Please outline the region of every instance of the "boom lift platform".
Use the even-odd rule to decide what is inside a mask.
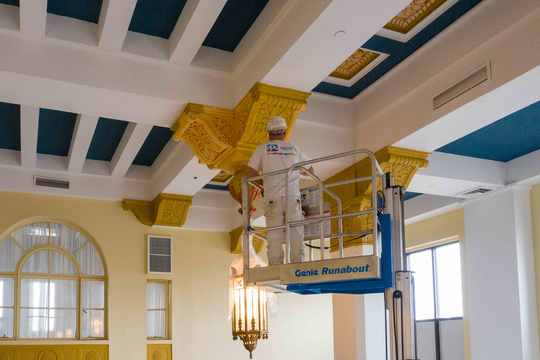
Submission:
[[[244,282],[247,286],[261,286],[276,292],[288,291],[304,295],[329,293],[356,294],[384,293],[387,322],[387,360],[416,360],[416,335],[414,309],[414,281],[412,272],[407,271],[405,258],[403,201],[402,188],[393,184],[393,179],[390,173],[384,174],[373,153],[368,150],[359,149],[352,151],[298,163],[286,169],[249,178],[243,178],[242,191]],[[289,179],[293,171],[299,171],[315,180],[317,185],[303,190],[319,190],[319,209],[323,209],[323,193],[337,202],[337,214],[326,216],[320,210],[318,217],[303,220],[289,221],[288,207],[286,207],[284,225],[258,229],[252,229],[250,216],[249,185],[265,191],[255,182],[270,176],[285,175],[285,184],[289,184]],[[367,155],[371,160],[371,172],[370,176],[323,184],[320,178],[306,169],[313,164],[359,154]],[[285,264],[250,268],[249,253],[249,234],[267,240],[261,233],[275,230],[284,231],[286,241]],[[371,209],[343,214],[341,199],[328,188],[370,180],[372,190]],[[320,260],[314,260],[313,247],[310,246],[308,260],[301,263],[290,263],[290,227],[319,223],[319,235],[303,238],[310,245],[317,238],[320,242]],[[373,255],[345,257],[343,249],[343,236],[366,236],[373,235]],[[373,229],[343,232],[343,217],[370,216],[373,224]],[[337,257],[326,259],[325,248],[325,239],[336,238],[340,241]],[[323,221],[337,220],[337,233],[325,234]],[[382,197],[377,192],[377,179],[382,181]],[[285,185],[285,197],[289,195],[289,188]]]

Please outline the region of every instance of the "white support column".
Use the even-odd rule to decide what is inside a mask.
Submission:
[[[104,0],[102,6],[99,23],[98,24],[98,45],[100,49],[111,51],[121,51],[135,8],[137,0]]]
[[[124,177],[151,130],[153,126],[144,124],[129,123],[114,155],[111,161],[111,176],[120,178]]]
[[[184,65],[189,65],[197,53],[224,6],[227,0],[188,0],[170,37],[169,60]]]
[[[97,125],[99,117],[78,114],[76,123],[68,156],[68,172],[75,172],[80,173],[83,167],[95,129]]]
[[[38,37],[44,37],[46,30],[47,8],[47,0],[20,0],[20,30],[22,34]]]
[[[386,358],[385,349],[385,317],[384,294],[349,295],[341,294],[333,294],[333,302],[334,346],[334,358],[342,360],[380,360]],[[345,249],[345,256],[356,256],[372,254],[372,246],[358,246]]]
[[[466,260],[470,330],[471,352],[472,359],[478,360],[507,359],[520,360],[539,359],[539,340],[538,336],[536,292],[529,187],[513,186],[470,202],[465,203]]]
[[[39,115],[39,108],[26,106],[21,106],[21,166],[23,167],[36,168],[37,144],[38,135]]]

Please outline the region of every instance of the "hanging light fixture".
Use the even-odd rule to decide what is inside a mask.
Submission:
[[[242,339],[245,348],[250,352],[250,359],[252,359],[252,352],[257,346],[258,339],[268,339],[268,298],[265,290],[257,286],[245,287],[242,285],[243,281],[235,281],[235,298],[232,316],[232,330],[233,340]]]

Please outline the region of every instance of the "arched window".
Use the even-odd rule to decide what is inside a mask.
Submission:
[[[63,223],[45,221],[32,223],[18,228],[0,240],[0,338],[17,339],[49,339],[53,338],[76,339],[104,339],[106,335],[106,296],[107,286],[106,271],[102,257],[93,242],[79,231]]]

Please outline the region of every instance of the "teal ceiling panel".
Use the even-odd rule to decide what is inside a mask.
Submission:
[[[141,33],[148,35],[169,39],[172,32],[187,1],[188,0],[162,0],[158,1],[152,0],[138,0],[129,27],[129,31]]]
[[[77,114],[47,109],[40,109],[39,118],[37,152],[41,154],[45,154],[61,156],[67,156],[69,152],[70,147],[77,116]]]
[[[0,102],[0,148],[20,151],[20,105]]]
[[[168,128],[164,127],[154,126],[150,132],[138,153],[134,160],[132,164],[135,165],[148,166],[152,166],[155,160],[161,152],[171,138],[174,133]]]
[[[358,44],[359,48],[389,55],[388,57],[349,87],[326,82],[322,82],[315,87],[312,91],[319,92],[351,99],[355,97],[383,76],[416,51],[481,2],[481,0],[460,0],[453,5],[418,33],[406,42],[402,42],[390,39],[379,35],[375,35],[363,44]]]
[[[111,161],[112,158],[121,140],[127,126],[129,122],[105,118],[99,118],[86,158],[92,160]]]
[[[53,14],[73,18],[80,20],[98,24],[103,0],[47,0],[47,12]]]
[[[10,5],[19,7],[20,6],[19,4],[19,0],[0,0],[0,4]]]
[[[233,52],[237,46],[256,20],[267,4],[270,0],[228,0],[224,7],[203,43],[204,46],[211,47],[226,51]]]
[[[440,152],[477,158],[496,161],[507,162],[537,150],[540,150],[540,101],[507,116],[495,122],[450,143],[436,150]]]
[[[423,195],[422,193],[418,193],[414,192],[406,191],[404,195],[404,201],[406,201],[414,198],[418,196]]]

